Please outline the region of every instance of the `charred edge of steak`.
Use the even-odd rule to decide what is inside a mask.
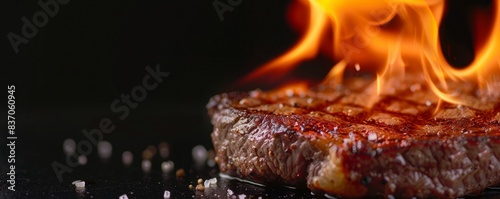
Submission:
[[[264,114],[250,114],[230,108],[223,108],[218,110],[211,109],[212,122],[215,126],[211,136],[216,150],[218,164],[221,172],[253,181],[264,184],[277,184],[293,186],[301,186],[305,187],[306,183],[307,169],[314,157],[323,155],[305,139],[302,135],[298,134],[283,124],[283,118],[275,117]]]
[[[271,101],[265,102],[246,93],[229,93],[213,97],[207,106],[214,126],[212,137],[217,155],[217,162],[222,172],[231,175],[261,183],[281,183],[292,186],[302,186],[306,184],[312,190],[347,197],[386,196],[391,195],[404,198],[446,197],[451,198],[482,190],[500,182],[500,117],[497,111],[484,111],[468,109],[472,112],[460,112],[459,117],[449,112],[453,109],[444,109],[433,117],[429,109],[414,111],[403,114],[391,114],[391,102],[382,101],[369,114],[361,108],[358,114],[350,115],[341,108],[337,110],[328,107],[350,106],[340,104],[345,97],[339,97],[324,104],[303,108],[294,106],[295,101],[288,104]],[[287,102],[294,101],[295,97],[289,97]],[[404,107],[400,105],[400,113]]]

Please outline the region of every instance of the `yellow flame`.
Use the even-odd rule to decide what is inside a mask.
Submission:
[[[483,28],[490,31],[483,45],[475,45],[475,58],[469,66],[463,69],[455,69],[446,60],[442,53],[439,38],[439,26],[444,12],[445,0],[309,0],[309,24],[305,34],[299,43],[286,53],[255,71],[246,79],[251,79],[274,70],[289,71],[301,61],[312,58],[317,54],[329,25],[333,28],[333,41],[334,57],[340,61],[332,69],[322,83],[336,84],[342,82],[342,75],[347,65],[357,65],[374,67],[377,72],[376,88],[379,95],[391,94],[394,81],[404,81],[406,71],[417,72],[423,75],[428,86],[440,99],[449,103],[471,105],[469,100],[464,100],[458,95],[454,94],[452,82],[460,82],[474,84],[480,89],[485,90],[488,95],[500,96],[498,90],[500,86],[500,13],[500,0],[492,0],[493,15],[491,24],[492,28]]]
[[[325,14],[316,6],[310,6],[309,26],[308,27],[304,37],[293,47],[287,52],[279,57],[268,63],[262,66],[245,78],[244,81],[248,81],[256,78],[270,72],[275,71],[279,71],[279,75],[287,72],[291,70],[300,62],[305,60],[314,58],[317,54],[320,42],[321,35],[324,31],[327,18]]]

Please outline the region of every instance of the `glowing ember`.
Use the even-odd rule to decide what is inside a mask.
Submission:
[[[377,78],[370,87],[366,88],[372,97],[366,101],[372,104],[377,101],[379,96],[397,93],[398,84],[421,82],[422,86],[429,87],[439,100],[437,108],[442,100],[454,104],[461,104],[480,109],[479,105],[495,101],[500,97],[497,91],[500,87],[500,22],[500,1],[495,0],[490,3],[491,14],[477,14],[474,33],[474,59],[465,69],[456,69],[447,62],[442,52],[439,37],[439,28],[445,8],[445,0],[377,0],[369,1],[353,0],[349,1],[341,0],[311,0],[298,2],[309,9],[309,23],[303,36],[297,44],[287,52],[256,70],[244,79],[246,81],[253,80],[271,72],[276,77],[283,75],[305,60],[312,59],[322,50],[321,45],[332,41],[331,55],[337,62],[322,83],[326,85],[337,85],[343,82],[344,71],[348,68],[358,71],[374,71]],[[418,74],[414,76],[418,79],[409,81],[404,76],[409,73]]]

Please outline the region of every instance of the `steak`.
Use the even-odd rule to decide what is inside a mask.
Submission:
[[[353,78],[342,85],[328,86],[320,85],[302,92],[284,91],[259,91],[226,93],[212,97],[207,107],[213,126],[212,139],[216,152],[216,161],[222,173],[263,184],[277,184],[291,186],[306,186],[313,191],[349,198],[356,197],[453,198],[480,191],[500,182],[500,115],[497,97],[476,92],[475,86],[466,84],[452,85],[467,105],[456,105],[440,101],[421,81],[408,81],[397,83],[398,87],[390,89],[388,94],[377,96],[373,94],[376,88],[370,79]]]

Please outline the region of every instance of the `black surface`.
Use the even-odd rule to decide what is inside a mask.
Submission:
[[[0,64],[0,81],[3,89],[13,83],[16,87],[16,193],[9,192],[5,181],[7,172],[6,121],[0,121],[1,134],[0,139],[0,198],[91,198],[116,198],[125,193],[131,198],[161,198],[164,190],[170,190],[176,198],[204,197],[186,188],[200,177],[205,178],[217,176],[217,172],[208,167],[196,172],[191,159],[191,148],[199,143],[211,149],[210,133],[212,129],[204,106],[214,94],[235,90],[246,90],[256,88],[273,88],[291,79],[307,79],[313,82],[320,81],[334,61],[321,58],[302,64],[300,70],[285,79],[278,79],[271,82],[234,86],[244,75],[292,46],[299,36],[289,25],[286,14],[289,1],[244,0],[231,11],[224,13],[225,21],[220,21],[211,1],[168,1],[152,0],[148,1],[120,0],[99,1],[89,0],[83,1],[71,0],[67,5],[61,5],[57,14],[49,20],[27,44],[21,44],[19,52],[15,53],[6,36],[9,32],[20,34],[23,26],[22,17],[32,18],[34,14],[41,10],[36,1],[18,0],[5,0],[0,3]],[[103,135],[113,146],[113,155],[111,160],[104,162],[98,158],[95,146],[89,156],[87,165],[74,167],[72,172],[63,174],[63,181],[59,181],[51,166],[54,161],[65,163],[65,156],[62,149],[62,141],[69,137],[77,141],[86,140],[81,131],[97,128],[101,119],[106,117],[110,118],[116,128],[112,133]],[[146,66],[155,67],[158,63],[162,70],[170,73],[158,87],[148,93],[146,98],[123,120],[110,107],[113,101],[130,92],[134,87],[142,84],[142,79],[147,75]],[[153,172],[145,175],[140,168],[141,151],[148,145],[155,145],[162,141],[170,142],[172,148],[169,159],[175,162],[176,169],[183,168],[189,171],[184,181],[164,177],[160,171],[161,158],[157,157],[153,160]],[[306,198],[315,197],[309,191],[255,186],[244,183],[219,179],[218,193],[223,194],[230,188],[237,194],[268,198]],[[121,153],[126,150],[134,152],[134,164],[128,169],[121,164]],[[86,192],[79,193],[70,185],[73,180],[87,180]],[[447,31],[454,35],[451,43],[459,41],[469,34],[462,35],[456,31]],[[6,118],[6,108],[3,104],[0,109],[0,118]],[[451,27],[459,30],[464,27]]]

